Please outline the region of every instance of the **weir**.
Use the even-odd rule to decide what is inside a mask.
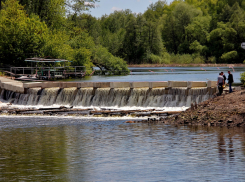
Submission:
[[[192,103],[199,103],[213,97],[217,90],[216,86],[214,82],[178,82],[174,81],[164,82],[97,82],[77,82],[60,82],[28,83],[24,83],[22,87],[21,86],[21,82],[16,83],[9,80],[1,81],[1,98],[11,103],[20,105],[39,106],[65,105],[81,107],[142,107],[190,107]],[[15,87],[15,85],[19,86],[22,90],[18,92]],[[52,84],[55,87],[51,87]],[[15,90],[11,90],[13,87]]]

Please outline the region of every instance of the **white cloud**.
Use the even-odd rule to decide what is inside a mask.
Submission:
[[[112,6],[111,11],[121,11],[122,9],[117,7],[113,7]]]

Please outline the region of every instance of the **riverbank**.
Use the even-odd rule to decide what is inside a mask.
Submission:
[[[220,96],[215,96],[215,97],[190,108],[183,112],[178,115],[171,117],[165,119],[161,121],[166,124],[189,125],[198,125],[217,126],[221,126],[236,127],[245,126],[245,91],[238,91],[228,94],[224,94]]]
[[[245,64],[130,64],[132,65],[128,65],[128,67],[245,67]]]

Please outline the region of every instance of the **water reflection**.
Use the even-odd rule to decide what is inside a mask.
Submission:
[[[67,173],[67,161],[65,156],[67,152],[66,151],[66,142],[64,132],[64,128],[60,127],[43,127],[41,130],[37,128],[19,129],[11,129],[1,130],[0,135],[0,141],[1,145],[0,150],[0,181],[42,181],[46,179],[55,180],[57,175]],[[61,178],[61,181],[67,181]]]
[[[85,118],[27,118],[29,117],[16,118],[0,117],[0,181],[116,181],[203,181],[245,181],[245,176],[243,170],[245,166],[245,140],[244,129],[240,128],[222,128],[194,126],[177,126],[157,124],[128,124],[121,120],[108,120]]]

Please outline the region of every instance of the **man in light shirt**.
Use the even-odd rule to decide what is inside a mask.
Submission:
[[[220,72],[217,80],[217,84],[219,92],[219,94],[220,96],[223,92],[224,78],[222,74],[222,71],[221,74]]]

